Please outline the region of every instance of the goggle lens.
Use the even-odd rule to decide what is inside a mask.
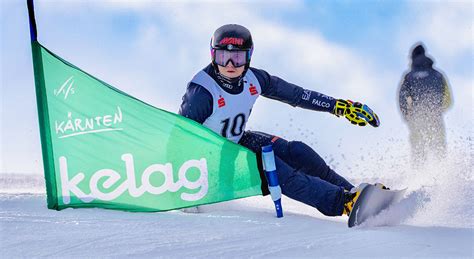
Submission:
[[[220,50],[215,50],[215,55],[214,59],[216,63],[217,64],[224,67],[228,64],[229,60],[233,65],[235,67],[240,67],[246,65],[248,61],[248,51],[240,50],[236,51]]]

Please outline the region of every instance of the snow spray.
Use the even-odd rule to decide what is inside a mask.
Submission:
[[[283,212],[281,204],[281,189],[278,180],[273,149],[271,144],[262,147],[262,156],[263,166],[265,173],[266,178],[269,186],[268,186],[271,196],[271,197],[274,202],[277,216],[279,218],[283,217]]]

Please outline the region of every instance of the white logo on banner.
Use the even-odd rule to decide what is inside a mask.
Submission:
[[[55,131],[59,138],[64,138],[87,134],[104,132],[107,131],[115,131],[124,130],[121,128],[115,126],[119,125],[123,121],[123,116],[121,108],[118,105],[114,114],[101,115],[92,117],[80,118],[75,118],[72,116],[72,112],[68,112],[68,119],[64,121],[55,121]]]
[[[68,99],[67,98],[71,93],[71,95],[75,93],[75,89],[73,87],[74,83],[73,76],[71,76],[61,85],[59,89],[54,89],[54,95],[56,96],[63,95],[64,99]]]
[[[141,179],[141,186],[137,186],[135,178],[136,174],[135,172],[134,161],[132,154],[123,154],[121,157],[125,163],[126,177],[122,183],[117,187],[108,192],[104,192],[99,189],[99,182],[102,183],[102,189],[108,189],[115,184],[122,178],[119,173],[111,169],[101,169],[92,174],[89,182],[90,194],[84,192],[77,186],[85,179],[85,174],[80,172],[70,179],[67,166],[67,159],[63,156],[59,157],[59,162],[62,192],[63,200],[64,204],[70,204],[71,193],[82,201],[87,203],[97,199],[108,201],[114,200],[128,190],[131,197],[139,197],[146,192],[157,195],[167,192],[176,192],[183,187],[192,190],[201,189],[196,193],[182,193],[180,197],[185,201],[197,201],[204,197],[208,191],[208,175],[207,162],[205,158],[198,160],[189,160],[183,163],[179,169],[178,174],[178,179],[174,182],[173,167],[172,163],[160,164],[153,164],[149,166],[143,171]],[[186,176],[187,171],[192,168],[197,168],[201,174],[196,181],[189,181]],[[163,174],[165,181],[159,186],[155,186],[149,181],[152,174]]]

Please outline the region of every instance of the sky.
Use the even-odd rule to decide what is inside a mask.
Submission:
[[[336,167],[333,158],[354,157],[356,153],[383,153],[381,146],[408,151],[408,131],[401,118],[397,104],[397,92],[401,77],[409,66],[408,54],[414,43],[422,41],[427,48],[427,54],[434,58],[436,67],[446,74],[453,94],[454,105],[446,115],[447,132],[450,143],[460,142],[463,147],[472,143],[473,99],[473,1],[343,1],[86,1],[45,1],[35,1],[39,41],[50,50],[85,71],[123,91],[157,107],[177,112],[188,82],[196,73],[210,62],[209,41],[214,30],[226,23],[237,23],[246,26],[252,32],[255,48],[251,65],[303,87],[335,97],[367,103],[380,117],[382,124],[379,128],[360,128],[332,115],[295,108],[263,97],[258,100],[246,129],[263,131],[293,140],[303,140]],[[26,1],[12,0],[1,0],[0,16],[1,96],[0,124],[1,148],[0,173],[43,173],[30,44]],[[371,155],[372,159],[379,159],[379,155]]]

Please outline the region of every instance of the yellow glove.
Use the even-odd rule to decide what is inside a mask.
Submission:
[[[366,105],[358,102],[354,102],[347,100],[337,99],[333,113],[337,116],[343,116],[347,118],[351,123],[355,125],[364,126],[368,123],[374,127],[378,127],[380,125],[380,121],[377,115]]]

